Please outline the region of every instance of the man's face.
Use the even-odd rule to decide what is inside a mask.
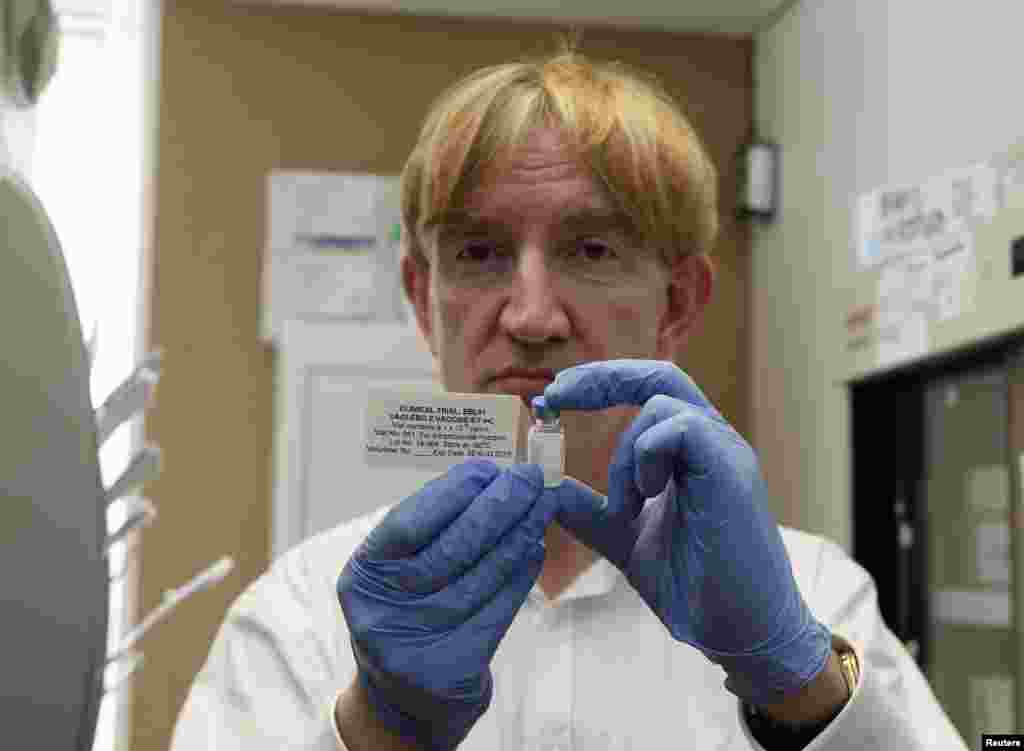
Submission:
[[[679,306],[669,299],[672,275],[656,248],[643,248],[605,190],[565,149],[556,131],[536,131],[522,147],[470,193],[460,211],[446,218],[428,241],[429,270],[406,258],[402,273],[421,328],[439,364],[443,385],[449,391],[517,394],[527,406],[562,369],[585,362],[618,358],[671,358]]]

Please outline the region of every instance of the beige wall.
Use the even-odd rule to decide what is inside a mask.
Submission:
[[[294,9],[248,10],[203,0],[167,2],[162,30],[161,81],[150,344],[165,349],[165,365],[157,402],[148,420],[148,436],[164,449],[165,469],[149,491],[160,509],[160,522],[147,532],[142,553],[140,607],[144,613],[157,603],[164,588],[180,583],[221,554],[233,554],[239,566],[220,588],[198,596],[148,638],[146,665],[133,685],[132,751],[166,749],[175,717],[229,602],[267,566],[271,491],[273,356],[257,339],[259,275],[264,237],[264,179],[269,169],[282,167],[398,173],[431,98],[456,78],[480,66],[552,49],[552,28],[491,22],[379,17]],[[741,431],[747,429],[747,229],[732,220],[733,158],[751,123],[751,45],[750,40],[594,30],[584,35],[584,52],[639,64],[657,73],[690,113],[723,173],[723,235],[717,251],[718,286],[702,332],[685,355],[684,364]]]
[[[754,232],[751,270],[752,380],[751,430],[780,521],[830,536],[845,547],[852,543],[850,417],[844,380],[851,362],[844,323],[865,276],[854,263],[852,205],[856,195],[886,185],[917,184],[943,171],[984,161],[1019,141],[1024,99],[1007,93],[1019,89],[1019,69],[1004,53],[1019,46],[1016,39],[1024,19],[1024,5],[993,0],[971,5],[915,0],[898,1],[806,0],[795,4],[775,26],[758,36],[755,43],[756,117],[759,133],[781,144],[781,210],[778,222]],[[930,346],[976,339],[979,331],[1024,322],[1020,285],[1005,278],[1010,264],[1001,243],[990,283],[979,281],[980,310],[930,331]]]

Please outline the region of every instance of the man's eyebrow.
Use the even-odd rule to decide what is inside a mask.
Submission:
[[[626,213],[617,209],[587,208],[573,211],[566,214],[563,218],[563,223],[568,227],[575,230],[606,231],[610,230],[622,232],[628,234],[636,234],[636,225],[632,218]]]
[[[450,209],[438,214],[426,223],[426,230],[453,231],[467,231],[487,229],[502,225],[500,221],[483,216],[474,212],[458,209]]]
[[[599,208],[583,208],[569,211],[561,217],[561,222],[566,228],[576,231],[618,231],[629,234],[636,234],[636,224],[629,215],[619,210]],[[499,218],[488,217],[474,212],[462,209],[450,209],[439,214],[427,223],[426,229],[437,229],[443,232],[453,231],[462,232],[484,231],[503,227],[505,223]]]

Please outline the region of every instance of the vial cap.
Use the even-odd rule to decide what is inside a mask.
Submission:
[[[559,412],[548,406],[543,396],[535,396],[531,401],[535,418],[545,422],[551,421],[559,418]]]

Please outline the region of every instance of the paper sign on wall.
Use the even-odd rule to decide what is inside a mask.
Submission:
[[[1008,585],[1010,581],[1010,542],[1009,525],[1005,523],[982,523],[975,526],[975,545],[976,569],[975,574],[979,582],[988,585]]]
[[[936,241],[934,271],[933,271],[936,319],[942,321],[953,319],[973,308],[973,301],[968,295],[966,289],[966,281],[974,269],[973,234],[962,227],[954,227]]]
[[[992,219],[1001,205],[1002,183],[1001,172],[988,162],[971,166],[947,171],[920,184],[880,188],[858,196],[855,207],[855,265],[862,270],[879,269],[876,303],[877,363],[882,366],[928,353],[931,324],[954,319],[974,308],[970,283],[976,273],[972,227]],[[863,346],[871,339],[866,333],[851,331],[852,310],[847,319],[847,349]]]
[[[918,185],[886,187],[870,191],[857,198],[855,209],[855,265],[864,270],[919,251],[922,244],[929,247],[948,233],[972,224],[991,220],[998,210],[1000,177],[996,169],[987,162],[968,167],[949,170]]]
[[[1010,505],[1010,477],[1008,467],[1003,464],[989,464],[969,467],[964,476],[963,496],[971,512],[983,514],[987,513],[1001,516],[1009,513]]]
[[[878,287],[877,323],[878,327],[878,356],[880,361],[889,362],[917,356],[928,350],[928,323],[932,312],[933,258],[928,253],[920,252],[911,256],[893,261],[883,268]]]
[[[283,320],[294,318],[351,320],[360,319],[387,322],[404,321],[406,317],[399,285],[398,261],[399,253],[397,229],[399,221],[398,178],[364,174],[340,174],[277,170],[270,172],[267,182],[267,245],[264,258],[261,328],[264,338],[277,339]]]

